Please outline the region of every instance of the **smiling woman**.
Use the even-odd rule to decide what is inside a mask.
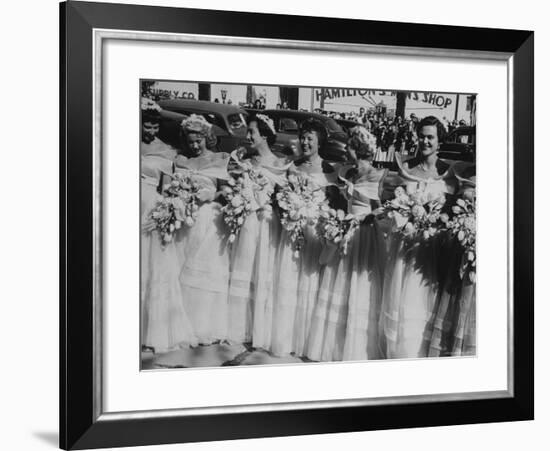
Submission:
[[[164,205],[159,202],[158,189],[164,174],[172,172],[173,161],[176,155],[175,150],[165,144],[156,136],[159,131],[160,117],[160,109],[156,103],[143,99],[141,112],[142,128],[140,152],[141,156],[141,208],[142,216],[141,255],[141,341],[142,347],[153,350],[158,353],[166,352],[180,346],[184,347],[196,344],[196,339],[182,301],[182,294],[179,282],[179,263],[174,243],[165,241],[162,230],[154,230],[155,215],[164,210]]]
[[[403,237],[392,235],[390,247],[391,251],[389,264],[385,276],[381,322],[381,327],[386,356],[390,358],[407,358],[439,355],[440,343],[432,343],[432,318],[438,299],[441,295],[441,267],[446,269],[449,262],[441,236],[421,242],[411,247]],[[443,141],[445,129],[439,120],[430,115],[418,123],[419,157],[401,164],[401,156],[397,156],[401,176],[404,180],[407,194],[412,197],[420,196],[423,200],[417,205],[426,205],[430,202],[437,202],[441,205],[449,205],[459,183],[449,165],[438,159],[439,145]],[[414,206],[411,214],[415,215]]]
[[[273,305],[274,301],[273,284],[275,257],[281,231],[277,215],[274,214],[271,202],[276,187],[283,185],[289,163],[273,154],[270,147],[276,138],[272,122],[268,117],[259,114],[248,118],[247,139],[248,152],[237,151],[231,154],[236,165],[234,175],[242,185],[247,205],[247,212],[242,221],[242,226],[232,247],[231,275],[229,293],[230,317],[229,338],[232,342],[243,343],[252,343],[253,347],[269,349],[271,344]]]

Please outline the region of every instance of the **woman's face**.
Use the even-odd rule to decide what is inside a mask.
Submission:
[[[160,125],[159,123],[149,122],[145,122],[143,123],[142,124],[142,134],[141,138],[144,143],[148,144],[152,142],[155,138],[157,135],[159,131]]]
[[[310,158],[318,154],[319,148],[319,139],[316,131],[308,131],[303,133],[300,137],[300,142],[302,149],[304,157]]]
[[[257,149],[266,144],[267,142],[266,138],[261,135],[256,121],[252,121],[248,126],[247,131],[247,141],[251,148]]]
[[[204,153],[207,149],[206,148],[206,138],[202,134],[196,133],[188,133],[186,136],[186,140],[187,146],[193,157],[194,156],[199,156]]]
[[[438,139],[437,128],[435,125],[431,125],[427,126],[423,126],[418,133],[418,138],[419,146],[422,156],[425,158],[436,153],[438,151],[440,143]]]

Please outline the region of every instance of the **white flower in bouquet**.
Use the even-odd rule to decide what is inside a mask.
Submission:
[[[253,211],[256,204],[254,197],[254,192],[251,179],[246,172],[241,174],[236,174],[228,180],[228,185],[223,188],[221,193],[227,203],[221,209],[225,223],[228,227],[229,234],[228,237],[228,243],[231,244],[235,242],[244,223],[247,215]]]
[[[338,246],[341,254],[344,255],[348,252],[349,245],[354,234],[359,225],[359,221],[351,214],[346,215],[342,210],[329,209],[328,211],[324,211],[319,217],[316,229],[317,235],[323,240],[328,243],[332,243]]]
[[[161,198],[155,205],[149,214],[149,220],[152,225],[148,229],[148,231],[158,230],[163,246],[171,242],[174,234],[178,228],[177,225],[179,221],[177,218],[177,210],[171,198]]]
[[[446,200],[444,195],[428,193],[426,189],[427,184],[422,184],[415,188],[408,185],[406,190],[402,187],[396,187],[394,194],[394,198],[386,202],[383,208],[389,218],[392,218],[394,222],[394,230],[404,236],[411,243],[425,241],[429,240],[442,230],[448,217],[441,217],[441,210]]]
[[[164,184],[164,190],[158,195],[156,203],[149,216],[150,219],[154,225],[153,230],[159,230],[163,245],[165,245],[172,241],[174,235],[177,230],[181,229],[182,224],[190,227],[195,224],[198,210],[197,202],[199,190],[199,185],[189,174],[175,173],[170,183]]]
[[[393,212],[393,217],[395,225],[397,229],[402,229],[409,221],[409,217],[402,214],[398,212]]]
[[[405,225],[404,230],[404,234],[407,235],[411,235],[415,233],[416,231],[414,224],[410,223],[412,222],[407,222]]]
[[[231,205],[236,208],[239,207],[245,203],[244,200],[243,196],[239,194],[237,194],[233,196],[231,200]]]
[[[425,209],[422,205],[417,205],[419,204],[412,206],[411,212],[413,216],[413,217],[421,219],[427,215],[427,213]]]

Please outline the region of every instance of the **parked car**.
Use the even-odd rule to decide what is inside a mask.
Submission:
[[[274,153],[296,159],[300,157],[302,153],[298,137],[300,125],[305,121],[312,118],[317,120],[323,124],[325,128],[327,136],[327,140],[320,150],[320,156],[330,161],[346,161],[346,145],[348,137],[346,133],[338,123],[333,119],[319,114],[293,110],[267,109],[260,112],[273,119],[277,135],[276,142],[273,147]]]
[[[229,153],[244,143],[246,139],[246,132],[247,128],[246,121],[247,112],[238,106],[205,101],[180,99],[174,99],[172,100],[161,100],[158,103],[162,109],[161,115],[162,119],[159,136],[162,140],[177,148],[181,148],[180,135],[180,124],[182,120],[192,114],[197,114],[203,116],[213,127],[213,131],[217,138],[217,150]]]
[[[445,159],[471,162],[475,162],[476,142],[476,126],[463,126],[455,129],[448,134],[445,140],[440,147],[439,154],[440,158]]]

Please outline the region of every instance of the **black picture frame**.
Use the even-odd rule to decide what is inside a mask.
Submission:
[[[60,448],[79,449],[314,434],[491,422],[530,420],[534,418],[534,252],[533,213],[534,201],[534,32],[526,31],[263,14],[69,1],[60,5],[60,53],[61,57],[60,100],[60,257]],[[513,382],[508,396],[486,399],[459,399],[442,402],[419,402],[412,396],[402,403],[363,406],[298,409],[188,416],[157,415],[153,413],[138,418],[104,417],[98,413],[94,387],[101,382],[95,369],[94,280],[95,263],[94,256],[93,152],[93,30],[97,28],[154,32],[248,37],[454,50],[497,52],[513,58],[513,119],[509,125],[513,133],[513,236],[513,304],[512,308],[513,356]]]

